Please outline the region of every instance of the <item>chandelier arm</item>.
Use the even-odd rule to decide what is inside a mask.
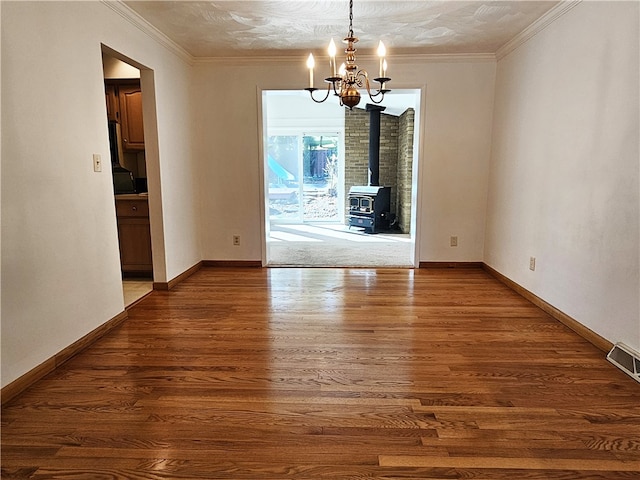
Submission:
[[[364,87],[368,90],[369,90],[369,86],[368,73],[364,70],[362,69],[357,72],[353,78],[354,82],[357,86],[361,88]]]
[[[380,92],[376,93],[378,94],[372,95],[370,93],[369,98],[372,102],[376,104],[380,104],[384,99],[384,93]],[[377,96],[381,94],[382,95],[380,99],[378,100],[376,100]]]
[[[373,78],[374,81],[379,83],[380,85],[377,89],[378,93],[376,95],[382,93],[383,95],[391,90],[386,87],[386,83],[390,81],[391,81],[391,79],[387,77],[382,77],[378,78]]]
[[[342,91],[342,87],[343,83],[340,79],[335,81],[331,81],[328,88],[331,89],[332,87],[334,94],[334,95],[339,97],[341,96],[340,92]]]
[[[358,76],[363,76],[364,80],[365,87],[371,101],[376,104],[380,104],[384,99],[384,94],[389,90],[379,89],[374,93],[372,93],[369,80],[368,75],[366,71],[362,70],[358,72]],[[379,100],[375,100],[379,96],[381,96]]]
[[[322,103],[327,100],[330,94],[331,90],[331,84],[327,85],[327,90],[326,94],[323,99],[319,100],[314,97],[314,92],[320,89],[315,88],[305,88],[305,90],[309,92],[312,100],[317,103]]]

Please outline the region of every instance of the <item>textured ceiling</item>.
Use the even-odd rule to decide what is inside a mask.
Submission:
[[[321,0],[249,0],[245,1],[125,1],[124,3],[195,57],[234,56],[295,53],[323,49],[332,36],[337,42],[347,35],[349,20],[349,1]],[[442,54],[477,53],[493,53],[557,4],[557,1],[454,1],[354,0],[353,13],[354,34],[361,39],[357,46],[361,52],[371,49],[372,54],[381,38],[391,52]]]

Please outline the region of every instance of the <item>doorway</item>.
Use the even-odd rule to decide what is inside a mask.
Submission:
[[[305,92],[291,91],[262,91],[263,146],[264,156],[262,169],[265,195],[263,266],[374,266],[413,267],[416,263],[416,226],[418,135],[414,135],[419,121],[420,90],[398,92],[388,108],[387,118],[404,117],[404,112],[411,110],[412,115],[409,135],[404,135],[402,150],[410,152],[402,160],[385,158],[381,165],[386,186],[393,185],[392,209],[394,218],[402,216],[403,223],[395,222],[389,229],[370,234],[357,227],[350,228],[348,197],[350,187],[367,183],[367,166],[359,164],[355,157],[367,157],[368,133],[362,133],[363,119],[346,112],[337,102],[312,103]],[[389,151],[399,151],[396,138]],[[398,130],[388,133],[389,137],[399,137]],[[364,142],[365,153],[357,152]],[[397,173],[401,162],[403,173]]]
[[[125,308],[152,291],[153,287],[153,262],[148,194],[147,167],[144,130],[142,87],[140,69],[111,54],[105,49],[102,54],[103,70],[111,162],[111,169],[117,225],[123,295]]]

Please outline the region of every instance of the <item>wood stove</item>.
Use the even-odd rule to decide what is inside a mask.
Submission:
[[[390,187],[376,186],[352,186],[349,192],[349,212],[348,217],[349,223],[349,227],[355,226],[364,228],[366,233],[376,233],[389,228],[390,212]]]

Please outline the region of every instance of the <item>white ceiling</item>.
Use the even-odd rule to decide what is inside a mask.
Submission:
[[[225,0],[208,2],[196,1],[124,1],[132,9],[194,57],[203,57],[296,54],[306,51],[318,52],[324,49],[331,37],[337,41],[347,36],[349,21],[349,2],[332,0]],[[362,53],[369,50],[373,54],[379,39],[383,40],[390,53],[456,54],[467,53],[493,53],[556,5],[558,1],[458,1],[354,0],[353,13],[354,34],[360,38],[357,48]]]

